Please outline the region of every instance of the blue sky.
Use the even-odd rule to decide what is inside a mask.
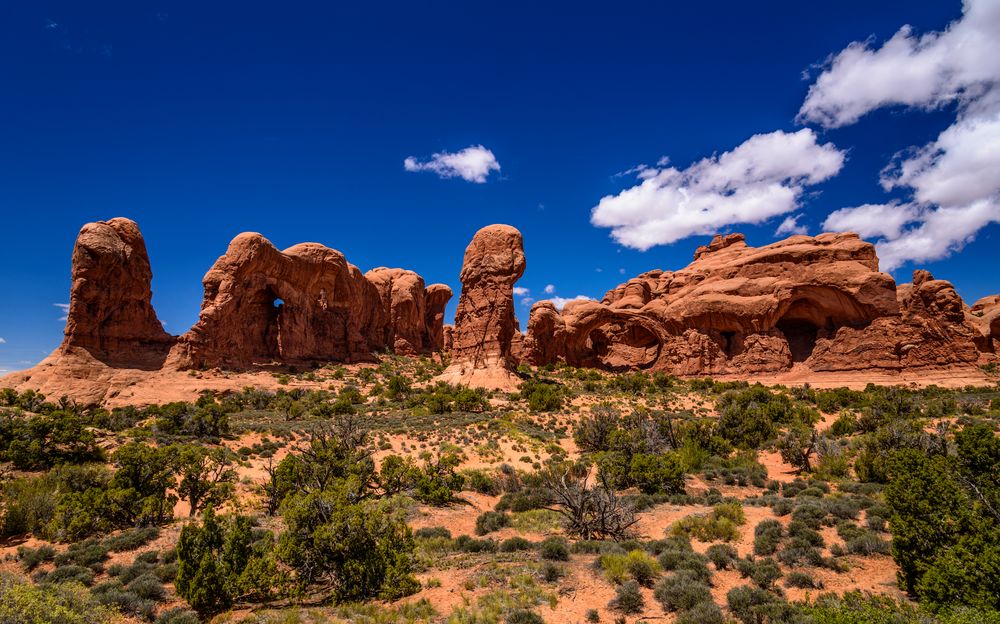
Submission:
[[[712,231],[743,231],[752,245],[773,242],[780,224],[817,234],[837,210],[840,223],[859,224],[892,255],[896,279],[903,282],[917,265],[953,282],[968,302],[999,290],[995,189],[982,180],[1000,180],[994,136],[983,130],[995,111],[991,98],[997,72],[950,49],[948,24],[971,28],[985,22],[956,2],[803,2],[629,3],[416,3],[52,2],[41,0],[0,7],[0,209],[4,215],[0,265],[5,305],[0,306],[0,371],[35,364],[62,340],[61,304],[69,301],[69,255],[82,223],[125,215],[140,223],[154,269],[154,306],[169,332],[181,334],[197,319],[203,275],[239,231],[260,231],[280,248],[312,240],[340,250],[361,269],[400,265],[457,291],[463,249],[479,226],[509,222],[524,233],[528,267],[520,285],[534,298],[588,296],[596,298],[628,277],[650,269],[683,267]],[[499,170],[481,153],[462,178],[442,165],[426,171],[434,156],[478,146],[490,151]],[[976,172],[970,182],[956,184],[980,195],[958,198],[943,177],[956,167]],[[762,203],[720,209],[718,202],[738,202],[743,192],[762,193]],[[705,204],[695,216],[676,194]],[[914,263],[919,247],[941,247]],[[938,33],[934,42],[913,43],[924,33]],[[882,48],[907,23],[894,48]],[[852,42],[869,42],[839,58]],[[519,305],[523,327],[529,306]]]

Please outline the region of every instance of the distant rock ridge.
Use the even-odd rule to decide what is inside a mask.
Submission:
[[[914,370],[979,372],[978,365],[994,361],[1000,340],[1000,295],[989,296],[967,307],[950,283],[919,269],[910,284],[897,285],[891,276],[879,271],[875,247],[852,233],[826,233],[814,237],[799,235],[758,248],[748,246],[742,234],[719,235],[696,251],[691,265],[675,271],[650,270],[608,291],[601,301],[573,300],[560,309],[547,300],[532,306],[526,334],[521,333],[514,313],[513,286],[526,270],[522,234],[510,225],[490,225],[479,230],[466,248],[460,275],[462,288],[453,325],[443,321],[452,290],[444,284],[428,285],[412,270],[378,267],[363,274],[338,251],[317,243],[302,243],[280,251],[259,233],[240,233],[204,276],[204,296],[198,322],[177,338],[166,333],[151,304],[152,271],[142,236],[134,221],[118,218],[83,226],[73,250],[69,309],[63,343],[37,367],[0,378],[0,386],[38,389],[51,396],[66,396],[98,403],[157,375],[200,368],[255,372],[281,366],[374,361],[382,351],[408,355],[447,353],[451,363],[439,380],[509,390],[518,385],[517,365],[563,363],[612,371],[647,370],[682,375],[713,375],[751,378],[788,372],[805,381],[812,375],[845,372],[889,374]]]
[[[800,369],[813,372],[874,370],[895,371],[911,368],[974,365],[984,353],[993,353],[996,334],[986,320],[975,321],[951,284],[918,270],[912,283],[897,287],[892,277],[879,271],[875,247],[852,233],[826,233],[814,237],[798,235],[760,248],[749,247],[740,233],[716,237],[709,245],[698,248],[690,265],[677,271],[649,271],[607,292],[602,301],[572,301],[560,312],[548,301],[539,301],[531,308],[525,358],[536,365],[564,362],[571,365],[616,370],[637,369],[660,370],[683,375],[750,375]],[[982,318],[997,319],[996,302],[982,302]]]

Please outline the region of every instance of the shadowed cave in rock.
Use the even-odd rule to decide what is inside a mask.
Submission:
[[[623,321],[613,321],[592,329],[587,338],[586,345],[590,349],[600,368],[608,370],[624,370],[630,368],[648,368],[655,363],[660,354],[661,344],[655,333],[640,324]]]

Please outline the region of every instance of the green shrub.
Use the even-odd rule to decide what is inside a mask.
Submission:
[[[488,538],[482,540],[478,540],[467,535],[462,535],[455,539],[455,546],[457,550],[470,553],[495,552],[499,549],[496,541]]]
[[[487,511],[478,516],[475,523],[475,533],[480,536],[488,534],[509,526],[511,523],[511,519],[509,515],[503,512]]]
[[[54,584],[72,582],[79,583],[86,586],[90,586],[93,582],[95,574],[91,569],[77,565],[66,565],[56,568],[47,574],[42,581],[46,584]]]
[[[200,621],[196,613],[188,609],[181,607],[176,607],[160,614],[156,619],[155,624],[200,624]]]
[[[505,620],[505,624],[545,624],[543,618],[535,612],[528,609],[513,609],[508,614]]]
[[[738,539],[739,535],[738,525],[745,523],[745,515],[739,503],[718,504],[708,516],[692,515],[675,522],[670,529],[672,534],[691,536],[703,542],[716,541],[732,541]]]
[[[633,550],[628,553],[626,563],[628,572],[632,579],[642,586],[647,587],[651,587],[656,579],[659,575],[661,569],[657,560],[647,553],[641,550]]]
[[[775,437],[778,431],[777,425],[795,420],[808,423],[816,420],[817,415],[804,408],[795,405],[787,395],[772,392],[759,383],[745,390],[728,392],[720,397],[717,406],[720,415],[718,424],[719,432],[727,441],[740,448],[753,449],[759,448],[764,442]]]
[[[34,549],[21,546],[17,548],[17,556],[23,567],[29,572],[33,570],[42,563],[53,560],[55,556],[55,549],[49,545],[43,545]]]
[[[693,552],[673,549],[669,549],[662,551],[658,557],[658,562],[663,569],[669,571],[686,571],[702,582],[708,583],[711,577],[711,572],[707,565],[707,557]]]
[[[254,536],[251,520],[243,515],[223,519],[217,518],[210,506],[203,515],[201,525],[189,524],[183,527],[177,545],[178,566],[174,583],[177,593],[187,601],[195,611],[204,615],[216,612],[229,606],[236,595],[248,600],[269,598],[282,582],[274,557],[274,545],[269,533]],[[143,587],[150,587],[156,579],[143,581]],[[360,531],[365,524],[359,522],[355,529]],[[290,523],[290,532],[297,525]]]
[[[684,611],[691,609],[702,602],[711,601],[711,594],[708,585],[698,579],[689,571],[682,570],[660,580],[654,590],[654,596],[661,604],[664,610],[670,612]]]
[[[626,614],[640,613],[643,609],[645,604],[638,581],[630,580],[621,584],[616,587],[616,597],[609,603],[609,607]]]
[[[138,576],[126,585],[126,589],[144,599],[159,601],[165,597],[165,590],[162,582],[149,572]]]
[[[750,579],[759,587],[763,589],[770,589],[775,581],[782,576],[782,572],[776,561],[770,558],[765,558],[755,562],[750,574]]]
[[[890,543],[877,535],[867,532],[860,534],[846,541],[847,551],[853,554],[864,555],[885,554],[889,554],[890,550]]]
[[[719,607],[713,601],[705,601],[697,604],[687,610],[680,612],[675,620],[675,624],[725,624],[725,618]]]
[[[725,570],[733,567],[734,562],[738,559],[738,553],[734,546],[727,544],[712,544],[705,553],[717,570]]]
[[[813,578],[813,576],[805,572],[799,571],[791,571],[785,578],[784,583],[786,587],[791,587],[805,589],[822,589],[822,583]]]
[[[629,468],[629,480],[644,493],[649,494],[668,493],[684,493],[684,467],[676,453],[664,452],[666,453],[642,453],[634,455],[631,460]]]
[[[15,624],[110,624],[119,619],[117,615],[100,605],[83,586],[72,583],[35,586],[12,575],[0,573],[0,622]]]
[[[619,429],[622,419],[620,411],[608,403],[602,403],[591,406],[589,415],[581,417],[574,427],[573,437],[580,450],[588,452],[602,452],[610,449],[612,433]]]
[[[568,544],[566,540],[560,537],[553,536],[547,538],[540,543],[539,549],[540,555],[543,559],[557,561],[568,561],[570,552]]]
[[[780,522],[770,519],[762,520],[755,528],[754,549],[754,554],[761,556],[773,555],[777,550],[780,541],[784,534],[784,530]]]
[[[439,526],[433,527],[426,527],[418,529],[413,533],[416,538],[430,539],[437,538],[451,539],[451,532],[447,528]]]
[[[783,622],[794,622],[795,608],[785,602],[770,592],[755,587],[745,586],[732,588],[727,594],[727,604],[731,613],[743,624],[775,624]]]
[[[499,551],[507,553],[520,551],[531,550],[535,546],[528,540],[520,536],[515,536],[502,541],[499,545]]]
[[[522,384],[519,391],[520,398],[527,401],[530,409],[534,412],[544,412],[555,411],[561,408],[563,400],[561,387],[549,382],[538,380],[529,380]]]

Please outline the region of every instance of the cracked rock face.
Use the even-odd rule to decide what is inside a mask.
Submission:
[[[82,348],[98,359],[123,368],[133,364],[141,367],[163,355],[173,339],[163,328],[153,308],[151,287],[152,273],[144,241],[136,223],[123,217],[104,222],[88,223],[79,232],[72,255],[72,286],[62,349]]]
[[[460,276],[462,288],[451,337],[451,351],[452,363],[442,377],[453,382],[490,387],[506,388],[517,382],[512,372],[517,364],[512,348],[517,326],[514,310],[513,285],[523,275],[526,265],[521,232],[509,225],[492,225],[483,228],[476,233],[465,252]]]

